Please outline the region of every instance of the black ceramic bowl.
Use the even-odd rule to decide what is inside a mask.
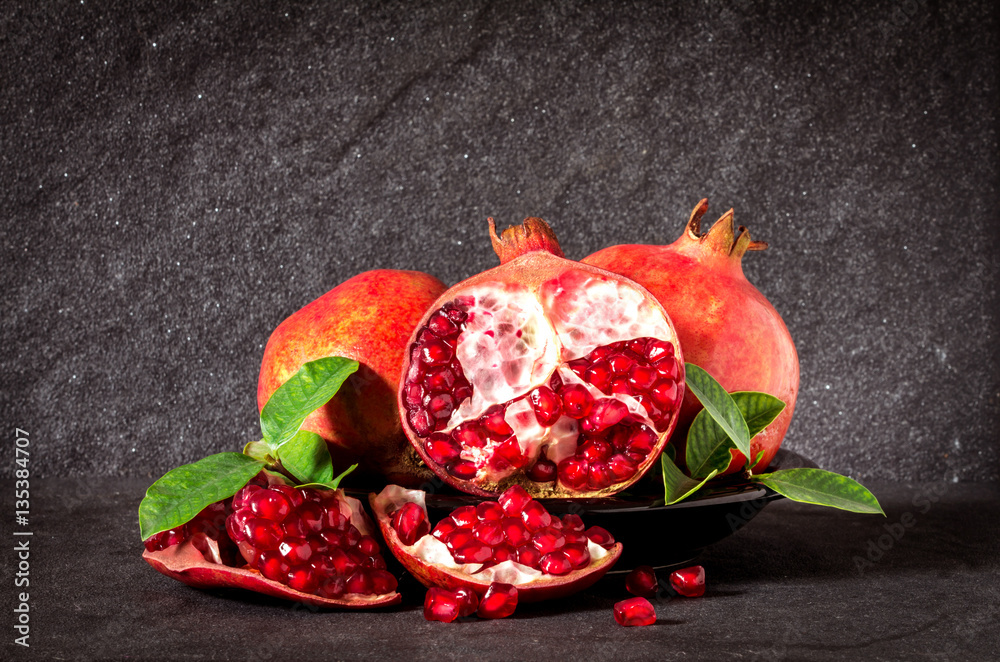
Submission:
[[[784,497],[769,489],[738,477],[720,480],[685,501],[666,506],[662,495],[639,495],[625,494],[607,498],[579,500],[561,499],[544,500],[545,507],[554,514],[576,513],[580,515],[588,526],[596,525],[607,529],[623,546],[623,554],[612,573],[624,573],[639,565],[650,565],[658,569],[682,566],[694,560],[702,550],[736,532],[752,519],[770,502]],[[432,522],[438,521],[460,506],[480,502],[481,498],[462,494],[428,493],[426,502]],[[780,449],[767,470],[807,467],[816,467],[815,463],[794,452]]]

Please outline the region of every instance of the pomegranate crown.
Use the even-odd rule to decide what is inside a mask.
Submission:
[[[500,259],[502,265],[520,256],[533,251],[545,251],[559,257],[565,256],[554,233],[549,225],[541,218],[531,217],[525,219],[521,225],[508,227],[498,237],[494,220],[491,216],[488,220],[491,240],[494,250]]]
[[[685,229],[685,237],[715,251],[739,260],[748,250],[752,251],[763,250],[769,246],[766,242],[752,240],[746,227],[740,226],[734,230],[734,212],[732,208],[718,219],[707,232],[701,233],[701,220],[708,208],[708,198],[704,198],[695,206]]]

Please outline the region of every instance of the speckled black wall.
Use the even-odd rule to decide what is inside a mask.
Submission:
[[[698,198],[709,196],[713,218],[728,209],[772,248],[745,259],[746,273],[782,313],[799,346],[802,394],[786,444],[827,468],[864,478],[972,480],[998,479],[998,324],[997,15],[988,2],[772,3],[398,3],[120,3],[69,0],[49,3],[7,2],[0,9],[0,204],[3,240],[0,422],[31,431],[34,475],[125,474],[151,477],[211,452],[238,449],[257,433],[254,393],[261,352],[271,330],[288,314],[356,272],[383,266],[424,270],[452,283],[495,263],[486,234],[487,215],[506,225],[536,214],[553,224],[569,257],[580,258],[609,243],[673,241]]]

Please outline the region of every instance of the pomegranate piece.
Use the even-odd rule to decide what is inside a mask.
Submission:
[[[307,417],[302,427],[324,437],[339,460],[360,462],[360,472],[384,476],[395,482],[418,485],[432,476],[429,471],[417,469],[416,457],[402,430],[396,397],[410,333],[433,302],[447,288],[437,279],[421,272],[394,270],[374,270],[361,273],[344,282],[289,316],[273,331],[264,350],[257,389],[258,408],[262,409],[274,391],[306,362],[329,356],[341,356],[357,360],[361,365],[331,400]],[[446,385],[448,376],[437,372],[427,378],[437,385]],[[423,403],[424,393],[414,388],[407,396]],[[436,401],[436,413],[443,415],[448,403]],[[443,328],[440,321],[435,321],[435,328]]]
[[[389,549],[416,578],[427,586],[448,589],[464,588],[481,597],[491,583],[511,584],[519,590],[521,601],[527,602],[570,594],[593,584],[611,567],[621,552],[621,547],[606,530],[593,526],[591,531],[600,542],[589,539],[583,520],[577,515],[568,515],[561,519],[550,514],[542,503],[530,497],[523,487],[516,485],[509,488],[494,501],[486,500],[474,506],[461,506],[437,523],[430,532],[411,542],[406,542],[414,529],[407,522],[423,519],[415,514],[418,509],[425,518],[424,493],[390,485],[378,495],[371,495],[370,500]]]
[[[300,592],[328,598],[338,598],[351,594],[372,596],[392,594],[398,585],[395,577],[388,572],[377,541],[370,535],[371,527],[361,511],[353,509],[341,492],[303,487],[298,489],[283,485],[264,486],[249,484],[235,495],[233,512],[226,521],[227,531],[249,566],[268,579],[288,586]],[[404,535],[419,537],[427,534],[429,526],[424,512],[417,507],[417,512],[407,508],[397,520]]]
[[[655,572],[651,566],[645,565],[637,567],[628,574],[626,578],[626,590],[632,594],[641,597],[649,598],[655,596],[659,588],[657,578]]]
[[[706,586],[706,575],[703,567],[699,565],[685,568],[672,572],[669,579],[672,588],[678,593],[686,597],[699,597],[704,594]]]
[[[619,625],[626,626],[645,626],[654,624],[656,621],[656,614],[652,604],[645,597],[635,597],[619,602],[614,605],[614,618]]]
[[[510,584],[495,582],[490,584],[486,592],[481,599],[476,613],[479,617],[491,619],[505,618],[513,614],[516,608],[518,600],[518,591],[516,587]]]
[[[754,471],[762,471],[770,464],[786,433],[793,414],[799,386],[799,363],[792,339],[778,312],[745,277],[740,261],[748,250],[763,250],[768,244],[752,240],[743,226],[734,231],[733,211],[726,212],[706,233],[701,232],[701,219],[707,210],[707,200],[702,199],[694,209],[683,233],[674,243],[666,246],[623,245],[608,247],[584,258],[583,262],[632,278],[648,289],[669,312],[687,360],[707,370],[728,391],[757,391],[772,394],[787,404],[775,421],[751,440],[751,458],[765,452]],[[685,447],[685,432],[702,406],[695,397],[674,391],[684,359],[671,355],[670,347],[653,343],[637,349],[656,369],[656,379],[644,367],[627,372],[633,386],[655,380],[648,392],[656,408],[684,397],[673,443],[681,454]],[[726,473],[739,472],[746,459],[736,451]],[[753,334],[743,332],[752,327]]]
[[[613,494],[633,483],[652,467],[676,421],[684,390],[682,359],[673,327],[665,311],[649,294],[625,278],[564,259],[550,228],[541,219],[529,219],[497,236],[491,220],[490,233],[502,265],[465,281],[444,292],[414,329],[406,356],[398,399],[404,430],[428,467],[450,484],[469,493],[492,496],[512,484],[521,484],[534,496],[578,497]]]

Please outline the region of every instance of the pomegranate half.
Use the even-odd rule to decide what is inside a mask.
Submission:
[[[396,396],[408,338],[426,310],[446,288],[438,279],[422,272],[393,270],[373,270],[356,275],[291,315],[274,330],[267,343],[261,365],[257,392],[258,406],[262,409],[272,393],[306,362],[330,356],[340,356],[357,360],[361,365],[332,399],[307,417],[302,427],[326,438],[336,467],[360,462],[359,473],[351,477],[352,482],[365,475],[386,477],[390,483],[418,484],[432,475],[424,469],[422,474],[418,461],[402,431],[397,411]]]
[[[684,392],[683,361],[674,328],[664,308],[642,287],[620,275],[565,259],[551,228],[541,219],[531,218],[497,236],[492,218],[489,232],[501,265],[459,283],[441,295],[417,325],[410,342],[398,398],[404,429],[417,452],[438,476],[464,492],[493,496],[513,484],[521,484],[535,497],[601,496],[616,493],[636,481],[654,464],[675,425]]]
[[[390,485],[377,495],[371,493],[369,500],[387,545],[403,566],[425,586],[452,590],[465,589],[482,598],[491,584],[508,584],[517,588],[517,601],[524,603],[562,597],[590,587],[608,571],[619,558],[623,546],[601,527],[586,529],[580,516],[568,515],[561,518],[552,515],[521,486],[512,486],[496,499],[459,507],[431,529],[423,492]]]
[[[799,364],[794,344],[782,318],[770,303],[744,276],[741,260],[747,250],[765,250],[767,243],[752,240],[747,229],[741,226],[734,232],[733,210],[723,215],[706,233],[701,233],[700,222],[708,207],[707,199],[702,199],[694,209],[683,233],[674,243],[666,246],[622,245],[605,248],[585,258],[583,262],[625,275],[646,287],[670,311],[686,360],[707,370],[728,391],[757,391],[770,394],[785,402],[786,407],[773,423],[752,439],[750,451],[754,459],[763,451],[762,459],[754,469],[759,472],[768,466],[781,444],[792,418],[799,385]],[[684,400],[678,425],[672,441],[682,459],[687,430],[701,406],[693,394],[688,393]],[[737,472],[743,468],[746,459],[737,451],[733,451],[733,458],[726,473]]]

